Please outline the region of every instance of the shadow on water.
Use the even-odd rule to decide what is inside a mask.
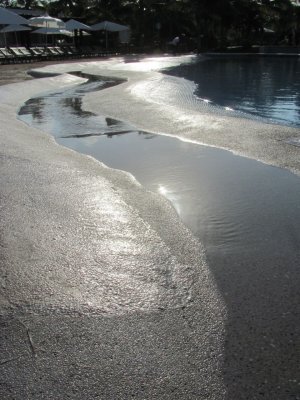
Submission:
[[[148,189],[160,192],[171,201],[184,222],[205,245],[208,263],[214,275],[220,292],[225,300],[228,312],[225,343],[224,380],[227,387],[228,400],[239,399],[296,399],[299,392],[297,342],[299,338],[299,327],[300,205],[300,181],[298,177],[282,169],[264,165],[256,161],[237,156],[225,151],[184,142],[174,138],[141,132],[122,122],[86,112],[81,109],[81,98],[96,82],[89,82],[84,85],[47,96],[29,100],[20,111],[19,118],[54,135],[58,143],[94,157],[111,167],[129,171]],[[102,87],[98,81],[98,89]]]

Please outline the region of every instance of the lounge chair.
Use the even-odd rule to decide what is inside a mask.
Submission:
[[[29,53],[29,55],[24,53],[20,48],[16,47],[10,47],[9,49],[11,53],[15,56],[15,61],[20,63],[25,62],[31,62],[31,57]]]
[[[4,60],[2,60],[6,62],[4,63],[14,63],[16,62],[16,58],[15,55],[10,52],[8,48],[0,48],[1,55],[4,56]]]

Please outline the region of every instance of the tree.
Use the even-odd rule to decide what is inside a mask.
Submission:
[[[62,11],[65,16],[83,19],[86,23],[91,24],[104,20],[111,20],[123,24],[131,26],[132,36],[136,44],[153,46],[154,42],[165,42],[179,35],[183,34],[194,39],[200,48],[221,48],[230,45],[247,45],[263,43],[264,37],[263,33],[265,28],[276,31],[275,40],[278,44],[285,39],[291,44],[299,44],[300,36],[300,7],[296,7],[291,0],[156,0],[0,0],[0,6],[17,6],[27,8],[33,8],[37,7],[46,9],[53,15],[57,15]]]

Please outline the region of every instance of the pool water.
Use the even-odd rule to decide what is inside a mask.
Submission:
[[[28,100],[20,110],[19,117],[26,122],[52,134],[60,144],[85,154],[92,156],[110,167],[127,171],[133,174],[139,182],[152,191],[159,192],[171,201],[181,218],[212,252],[219,251],[226,253],[256,253],[260,249],[272,252],[286,241],[287,231],[294,225],[296,240],[300,242],[300,234],[296,225],[300,219],[299,201],[300,195],[299,177],[289,172],[238,156],[226,151],[185,142],[176,138],[139,131],[129,124],[82,110],[82,99],[85,93],[113,85],[112,81],[91,80],[81,85]]]
[[[234,155],[229,152],[185,142],[175,138],[140,131],[128,124],[81,110],[82,98],[87,91],[101,89],[105,82],[89,82],[73,88],[29,100],[20,110],[19,118],[27,123],[52,134],[60,144],[94,157],[109,166],[132,173],[145,188],[160,193],[171,201],[180,217],[205,246],[208,265],[214,276],[219,291],[225,302],[228,313],[224,346],[225,355],[223,369],[228,391],[228,398],[242,398],[238,388],[247,386],[248,398],[255,398],[258,390],[262,393],[276,393],[275,399],[286,400],[286,393],[295,394],[297,389],[292,380],[298,367],[295,350],[298,327],[300,244],[300,178],[285,170],[263,164],[253,160]]]
[[[300,127],[300,57],[285,57],[233,56],[217,57],[203,59],[203,57],[191,64],[180,65],[165,72],[171,75],[182,77],[195,82],[198,85],[194,95],[207,100],[211,100],[212,104],[230,108],[250,116],[263,118],[275,123]]]

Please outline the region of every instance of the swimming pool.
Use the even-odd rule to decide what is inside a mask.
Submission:
[[[275,398],[285,400],[289,394],[294,395],[297,389],[293,379],[298,366],[295,354],[295,345],[298,322],[296,310],[298,306],[299,258],[299,199],[300,193],[299,178],[288,171],[235,155],[227,151],[202,146],[165,136],[143,132],[126,123],[85,111],[81,108],[84,91],[95,90],[95,81],[53,94],[30,100],[20,113],[23,120],[54,135],[58,143],[94,157],[111,167],[131,172],[147,189],[161,193],[171,201],[182,219],[205,246],[209,267],[213,274],[220,292],[225,301],[228,314],[226,326],[225,353],[222,377],[228,388],[228,398]],[[180,93],[181,100],[191,100]]]
[[[195,95],[199,98],[209,101],[215,106],[227,107],[238,112],[245,113],[244,117],[259,117],[275,123],[300,127],[300,58],[296,57],[230,56],[220,57],[216,56],[209,58],[200,58],[193,63],[180,65],[164,72],[193,81],[197,84]]]

